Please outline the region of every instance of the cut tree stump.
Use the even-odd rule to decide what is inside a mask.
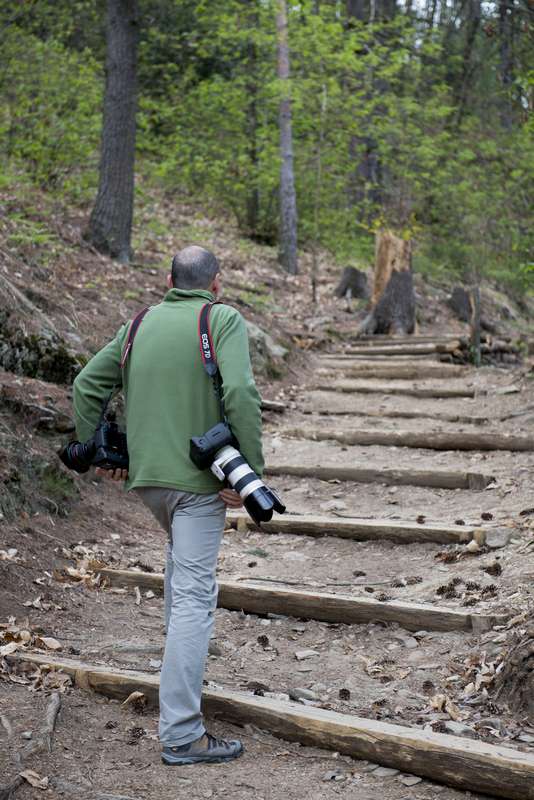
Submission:
[[[303,535],[316,537],[331,536],[359,541],[392,540],[399,544],[408,544],[416,542],[428,542],[444,544],[457,544],[466,543],[476,536],[478,543],[483,545],[485,537],[484,529],[465,526],[450,526],[427,523],[423,524],[394,521],[386,519],[371,520],[341,517],[332,517],[293,515],[286,514],[257,526],[247,514],[227,514],[227,524],[233,527],[257,530],[270,534],[286,534]]]
[[[345,393],[400,395],[405,395],[420,398],[466,398],[473,399],[476,395],[475,389],[425,386],[392,386],[379,383],[350,381],[340,381],[327,384],[315,384],[310,388],[315,391],[331,391]]]
[[[270,465],[265,468],[266,473],[274,476],[289,475],[306,478],[313,478],[326,481],[335,480],[341,480],[365,483],[377,483],[385,485],[409,485],[450,489],[467,489],[475,491],[482,490],[495,481],[495,477],[478,473],[458,471],[401,470],[378,468],[374,469],[354,467],[285,465]]]
[[[403,380],[448,379],[465,377],[468,373],[468,369],[460,365],[435,364],[426,366],[417,366],[408,364],[392,366],[382,364],[373,366],[361,365],[346,365],[342,363],[334,367],[333,363],[329,368],[319,368],[314,371],[314,375],[327,376],[332,376],[337,372],[342,372],[347,378],[378,379]]]
[[[423,419],[428,419],[443,422],[449,422],[474,425],[479,426],[488,424],[490,421],[488,417],[463,415],[441,412],[407,411],[392,409],[377,410],[373,409],[363,410],[358,408],[350,409],[325,409],[317,411],[313,411],[314,414],[325,416],[362,416],[376,418]],[[303,414],[312,414],[311,410],[304,409]]]
[[[307,429],[299,427],[297,428],[287,428],[279,432],[280,434],[315,441],[334,440],[340,443],[350,445],[375,445],[453,451],[534,451],[534,436],[524,436],[508,434],[469,432],[430,432],[371,430],[358,430],[348,431]]]
[[[249,583],[219,580],[218,606],[230,610],[242,610],[246,613],[261,614],[275,613],[298,618],[345,624],[364,624],[372,622],[396,623],[410,631],[426,630],[441,631],[473,631],[480,632],[491,629],[493,625],[506,620],[507,616],[472,613],[466,611],[424,604],[390,601],[384,602],[366,597],[358,597],[252,585],[252,577]],[[164,578],[162,574],[125,570],[101,569],[98,573],[112,585],[127,586],[162,592]]]
[[[332,750],[356,759],[363,759],[431,779],[457,788],[504,798],[508,800],[534,800],[534,756],[502,746],[344,714],[324,709],[283,702],[274,699],[219,689],[203,689],[203,709],[206,714],[241,726],[253,725],[287,741],[295,741],[304,745]],[[152,706],[158,705],[159,675],[124,670],[30,653],[17,653],[7,657],[11,665],[29,663],[62,671],[70,676],[76,686],[124,701],[133,691],[141,691]]]

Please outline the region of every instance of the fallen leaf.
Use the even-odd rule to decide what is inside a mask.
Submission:
[[[44,648],[55,651],[63,649],[61,643],[56,639],[52,637],[40,637],[36,637],[35,644],[38,647]]]
[[[20,643],[12,641],[5,645],[0,648],[0,657],[8,655],[15,652],[19,647]]]
[[[31,770],[26,770],[18,774],[32,786],[32,787],[42,789],[47,789],[49,785],[49,781],[48,777],[41,778],[35,771]]]

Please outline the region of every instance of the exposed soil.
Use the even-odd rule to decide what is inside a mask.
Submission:
[[[228,530],[220,553],[219,578],[273,578],[269,585],[377,598],[413,601],[477,612],[503,612],[511,622],[483,634],[422,631],[410,633],[393,624],[345,625],[219,610],[206,680],[224,688],[286,695],[298,687],[313,692],[319,707],[441,731],[454,721],[469,728],[468,735],[532,752],[534,743],[534,721],[494,700],[494,674],[529,617],[532,606],[534,507],[531,486],[533,453],[475,453],[341,445],[334,440],[314,442],[283,435],[288,428],[446,430],[533,433],[533,414],[500,421],[500,417],[534,405],[534,391],[525,366],[515,369],[485,368],[461,381],[424,381],[424,385],[476,386],[476,399],[419,399],[405,396],[345,394],[307,389],[317,383],[319,365],[310,349],[356,323],[331,296],[339,270],[324,263],[321,318],[300,301],[307,289],[306,277],[291,279],[273,273],[274,254],[265,249],[234,256],[235,242],[224,230],[206,227],[206,241],[221,249],[229,281],[245,288],[229,289],[230,297],[259,324],[281,332],[283,340],[297,348],[282,381],[273,385],[262,378],[263,394],[286,402],[286,414],[267,414],[265,452],[270,464],[353,465],[415,469],[458,469],[494,475],[497,480],[482,492],[278,477],[270,481],[287,502],[288,512],[435,522],[503,528],[512,534],[505,548],[470,552],[465,545],[394,544]],[[164,642],[161,597],[102,587],[78,571],[81,560],[95,558],[109,566],[162,570],[165,536],[138,499],[91,475],[60,477],[45,471],[70,426],[69,388],[6,373],[0,376],[0,465],[4,514],[0,536],[0,624],[13,617],[19,627],[58,639],[62,653],[92,662],[157,672]],[[426,780],[408,787],[398,775],[376,777],[367,763],[281,741],[251,727],[242,730],[215,720],[209,724],[216,733],[243,738],[246,756],[229,766],[164,769],[159,760],[156,712],[136,713],[132,707],[66,687],[52,752],[33,756],[26,766],[49,778],[48,791],[20,786],[15,798],[51,797],[196,798],[321,798],[342,794],[362,800],[451,799],[482,796],[455,791]],[[176,238],[146,245],[145,261],[139,269],[119,267],[78,247],[77,222],[62,228],[64,239],[57,270],[45,270],[40,295],[33,294],[75,349],[88,353],[101,345],[142,303],[158,301],[164,272],[154,261],[183,242]],[[14,757],[24,746],[23,732],[39,733],[50,689],[35,690],[28,677],[7,673],[0,671],[0,713],[11,721],[13,736],[0,726],[0,788],[21,770]],[[337,409],[443,412],[490,417],[486,426],[441,421],[322,415]],[[424,332],[464,332],[440,300]],[[19,289],[29,282],[32,259],[19,261]],[[246,286],[264,285],[267,306],[258,305]],[[310,648],[318,654],[299,662],[295,652]],[[139,288],[136,298],[124,295],[133,284]],[[446,694],[452,709],[434,700]],[[499,394],[512,385],[520,392]]]

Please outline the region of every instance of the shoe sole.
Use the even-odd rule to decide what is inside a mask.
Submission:
[[[191,765],[200,763],[213,764],[227,763],[243,755],[244,750],[242,750],[238,753],[230,756],[223,757],[209,758],[199,756],[197,757],[193,756],[169,760],[162,755],[162,763],[168,766],[174,766]]]

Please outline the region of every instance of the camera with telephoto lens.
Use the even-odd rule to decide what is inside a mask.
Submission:
[[[209,468],[220,481],[227,480],[230,485],[241,497],[245,507],[252,519],[257,524],[271,520],[274,511],[284,513],[286,509],[275,492],[266,485],[251,468],[239,451],[239,445],[228,424],[222,422],[211,428],[203,437],[193,437],[190,442],[190,457],[194,464],[201,470]]]
[[[104,405],[101,417],[93,436],[85,442],[74,441],[62,447],[58,454],[60,459],[66,467],[79,473],[84,473],[88,471],[91,465],[109,470],[121,469],[127,471],[129,463],[126,434],[120,430],[112,415],[106,415],[109,398]]]

